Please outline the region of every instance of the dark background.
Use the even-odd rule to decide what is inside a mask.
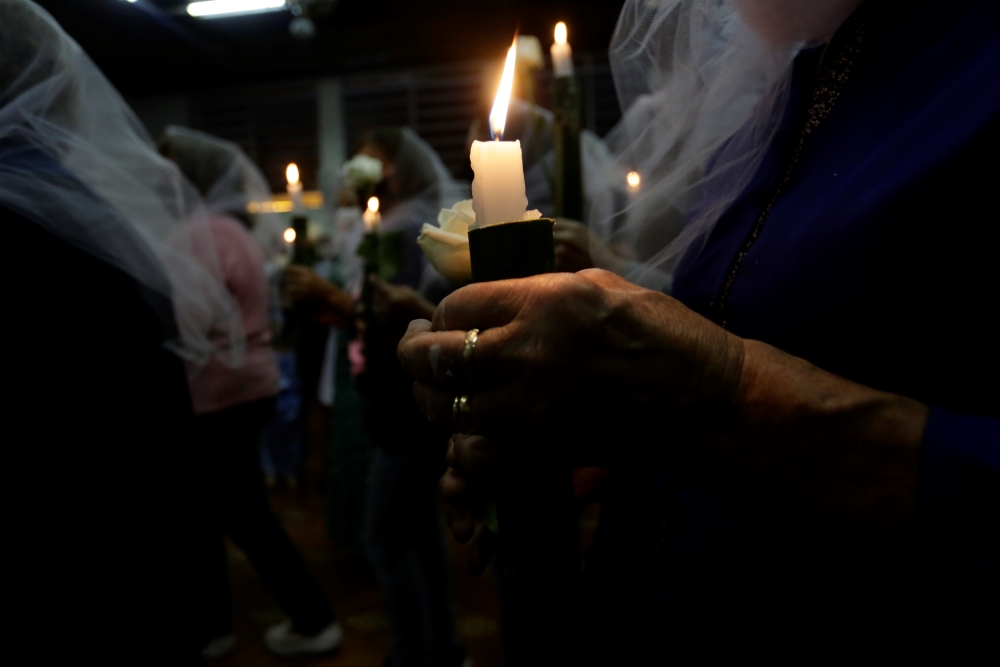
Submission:
[[[410,125],[432,145],[455,175],[464,179],[470,175],[464,141],[470,122],[489,105],[507,48],[516,31],[537,36],[547,57],[555,22],[562,20],[568,24],[583,97],[584,126],[603,136],[621,116],[607,62],[607,50],[623,0],[564,2],[545,0],[439,0],[402,2],[390,0],[314,0],[304,8],[318,30],[311,40],[299,40],[288,32],[293,15],[286,11],[209,20],[191,18],[184,13],[186,0],[37,0],[73,36],[146,121],[151,114],[169,117],[169,104],[183,106],[183,123],[237,142],[260,164],[275,191],[282,191],[284,167],[290,160],[299,163],[306,189],[317,188],[320,159],[317,112],[317,82],[334,78],[341,83],[347,150],[364,130],[388,124]],[[536,80],[537,100],[545,105],[549,86],[548,71],[542,71]],[[162,129],[155,121],[146,123],[154,134]]]

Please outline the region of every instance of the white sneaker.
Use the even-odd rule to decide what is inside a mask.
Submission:
[[[201,651],[201,656],[205,658],[210,658],[214,659],[223,657],[233,652],[236,646],[236,638],[234,634],[220,637],[211,640]]]
[[[285,656],[320,654],[335,650],[341,645],[343,637],[342,629],[335,621],[315,635],[311,636],[301,635],[292,630],[292,623],[290,619],[269,628],[265,631],[263,639],[266,646],[276,655]]]

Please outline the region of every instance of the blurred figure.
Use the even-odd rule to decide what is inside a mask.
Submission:
[[[265,644],[278,655],[321,653],[338,648],[342,635],[329,604],[270,507],[258,461],[258,442],[263,428],[275,410],[275,398],[279,389],[279,373],[271,345],[271,329],[268,314],[268,290],[262,253],[247,227],[253,222],[246,209],[263,180],[256,168],[236,145],[186,128],[168,127],[160,143],[161,153],[175,161],[203,195],[209,213],[208,224],[219,256],[226,287],[239,305],[246,334],[246,351],[242,365],[233,368],[213,360],[190,378],[200,456],[210,490],[210,518],[215,535],[214,553],[206,555],[214,564],[206,586],[205,624],[206,656],[213,657],[226,653],[234,646],[231,604],[223,535],[229,535],[258,571],[266,588],[291,619],[269,628],[264,637]]]
[[[20,425],[16,446],[7,447],[6,519],[10,578],[4,599],[14,613],[7,627],[18,642],[58,663],[99,655],[105,664],[189,664],[198,657],[198,634],[190,612],[197,604],[198,487],[189,462],[199,456],[190,439],[192,411],[183,362],[194,371],[213,357],[237,364],[244,344],[237,308],[224,287],[197,194],[172,164],[160,157],[140,122],[94,64],[43,9],[26,0],[0,1],[0,216],[8,258],[2,264],[5,303],[12,317],[3,329],[5,378],[11,390],[5,408],[9,443]],[[209,331],[224,333],[231,344],[227,350],[213,348]]]
[[[399,266],[392,276],[369,276],[371,311],[363,317],[364,373],[358,378],[365,424],[375,447],[367,503],[364,536],[367,553],[379,581],[393,623],[393,652],[384,664],[393,666],[426,665],[455,667],[466,663],[466,653],[456,637],[448,560],[442,534],[437,483],[444,469],[443,456],[448,434],[427,422],[417,409],[411,394],[411,383],[398,366],[395,349],[411,320],[430,316],[436,303],[452,289],[429,265],[416,242],[422,224],[435,219],[439,210],[469,196],[468,191],[453,180],[433,150],[409,129],[389,128],[365,134],[357,152],[382,162],[382,179],[374,190],[381,203],[382,221],[378,232],[384,237],[399,233]],[[307,270],[292,267],[286,277],[294,298],[328,303],[345,316],[349,313],[342,292]]]

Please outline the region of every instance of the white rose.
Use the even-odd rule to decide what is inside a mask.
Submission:
[[[521,35],[517,39],[516,63],[518,67],[533,70],[543,68],[545,63],[541,46],[537,36]]]
[[[381,180],[383,167],[382,162],[376,158],[364,155],[356,155],[344,165],[344,178],[356,187],[361,188],[370,187],[375,185]]]
[[[438,218],[438,227],[424,223],[417,241],[430,262],[439,273],[455,285],[464,285],[472,280],[471,263],[468,238],[469,228],[475,225],[476,217],[472,200],[462,200],[449,209],[441,209]],[[541,213],[536,210],[527,211],[522,219],[533,220],[541,217]]]
[[[451,209],[441,209],[438,218],[438,227],[428,224],[423,225],[417,242],[434,268],[453,284],[462,285],[471,281],[471,265],[468,240],[468,229],[476,221],[471,199],[457,202]]]

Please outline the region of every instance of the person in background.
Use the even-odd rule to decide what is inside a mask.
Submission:
[[[423,223],[435,220],[439,210],[467,197],[467,190],[455,183],[433,150],[410,129],[388,128],[367,133],[359,143],[358,153],[381,161],[383,174],[374,192],[380,198],[382,218],[379,231],[383,238],[391,234],[400,239],[395,275],[369,276],[371,312],[364,314],[364,373],[358,378],[366,428],[375,446],[365,520],[365,549],[381,586],[393,625],[393,650],[385,665],[404,667],[411,665],[454,667],[467,663],[466,653],[456,637],[454,611],[450,594],[449,564],[442,535],[437,483],[443,469],[447,433],[428,423],[417,409],[411,394],[411,381],[401,372],[394,350],[411,319],[427,316],[451,287],[430,267],[416,241]],[[348,312],[341,292],[305,268],[292,267],[285,276],[293,297]]]
[[[235,367],[214,359],[190,377],[199,453],[212,501],[208,512],[215,538],[212,552],[204,554],[211,567],[206,585],[204,656],[217,657],[233,649],[231,598],[223,538],[227,534],[255,566],[264,584],[290,618],[268,629],[263,637],[267,646],[278,655],[320,654],[339,647],[343,636],[327,599],[269,505],[258,457],[258,444],[263,427],[273,415],[280,377],[271,343],[271,325],[268,314],[268,288],[262,252],[251,233],[248,203],[263,201],[262,176],[236,145],[186,128],[168,127],[159,145],[161,153],[176,163],[204,197],[209,216],[207,221],[226,287],[239,306],[246,342],[242,363]],[[215,344],[225,347],[229,342],[220,340]]]
[[[1,337],[6,351],[3,374],[10,390],[3,411],[9,430],[4,462],[10,473],[4,487],[8,546],[5,600],[13,612],[7,624],[11,638],[51,661],[68,663],[96,655],[103,664],[190,665],[198,658],[199,633],[190,611],[199,604],[198,577],[203,536],[197,527],[203,506],[191,461],[200,457],[191,437],[192,406],[184,368],[197,369],[215,355],[235,362],[231,351],[213,349],[210,331],[224,332],[236,349],[243,337],[236,306],[213,267],[214,252],[197,193],[163,157],[118,92],[80,48],[41,7],[27,0],[0,1],[0,223],[8,256],[1,266],[8,318]]]

